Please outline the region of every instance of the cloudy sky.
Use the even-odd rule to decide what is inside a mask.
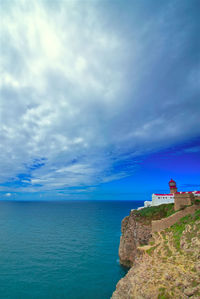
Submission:
[[[145,0],[72,0],[60,1],[2,0],[0,6],[0,48],[1,52],[0,59],[1,68],[0,85],[0,192],[7,197],[17,193],[37,193],[54,192],[60,194],[83,193],[118,194],[125,192],[139,192],[144,181],[149,191],[153,178],[157,183],[152,186],[163,188],[164,182],[173,175],[184,185],[193,189],[199,184],[200,154],[200,73],[199,16],[200,2],[196,0],[151,1]]]

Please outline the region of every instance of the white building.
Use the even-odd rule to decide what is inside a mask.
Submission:
[[[174,194],[172,193],[168,194],[152,194],[152,206],[155,206],[163,204],[174,203]]]
[[[148,207],[152,206],[152,201],[144,201],[144,207]]]
[[[195,196],[199,196],[200,198],[200,191],[195,191],[191,193],[195,194],[193,195]]]
[[[144,203],[145,208],[146,207],[151,206],[156,206],[162,204],[174,203],[174,194],[172,193],[168,194],[152,194],[152,202],[147,201],[147,202]],[[176,192],[176,194],[184,194],[191,193],[195,195],[193,196],[197,196],[200,197],[200,191],[188,191],[184,192]]]
[[[141,207],[137,209],[139,210],[145,207],[157,206],[163,204],[175,203],[174,202],[174,198],[175,194],[179,194],[190,193],[194,194],[195,198],[196,196],[200,197],[200,191],[194,191],[178,192],[177,188],[176,183],[172,178],[169,182],[170,193],[168,194],[152,194],[152,201],[145,201],[144,203],[144,207]]]

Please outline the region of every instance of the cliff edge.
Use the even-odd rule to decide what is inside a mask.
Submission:
[[[120,238],[119,254],[120,262],[123,266],[128,267],[132,266],[138,253],[137,247],[140,246],[147,245],[151,237],[152,227],[152,223],[151,225],[152,220],[159,220],[168,216],[174,213],[173,204],[164,204],[156,207],[145,208],[139,211],[135,210],[131,211],[129,216],[126,217],[122,220],[121,229],[122,234]]]
[[[118,282],[115,292],[113,294],[112,299],[148,299],[191,298],[195,299],[200,298],[200,287],[199,283],[200,279],[200,210],[198,210],[192,215],[188,215],[182,218],[176,223],[170,227],[160,232],[151,233],[151,219],[157,220],[163,218],[163,213],[168,216],[174,212],[168,204],[167,208],[159,207],[159,211],[152,213],[152,210],[136,211],[132,211],[129,216],[122,221],[122,233],[119,251],[120,257],[120,261],[123,265],[132,266],[125,277]],[[143,215],[148,212],[151,215]]]
[[[143,245],[147,245],[149,240],[151,236],[151,223],[146,223],[144,218],[139,216],[132,211],[129,216],[125,217],[122,221],[121,230],[122,234],[120,238],[119,254],[120,262],[123,266],[127,267],[131,267],[133,264],[138,252],[137,247]]]

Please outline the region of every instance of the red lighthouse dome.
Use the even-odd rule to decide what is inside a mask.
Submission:
[[[176,182],[172,179],[169,181],[170,193],[176,193],[177,191],[177,189]]]

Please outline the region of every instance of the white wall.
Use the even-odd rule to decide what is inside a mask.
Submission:
[[[194,193],[194,196],[199,196],[200,198],[200,194],[199,193],[197,194]]]
[[[174,196],[165,196],[152,194],[152,206],[156,206],[162,204],[174,203]]]
[[[150,207],[152,205],[152,201],[144,201],[144,207]]]

